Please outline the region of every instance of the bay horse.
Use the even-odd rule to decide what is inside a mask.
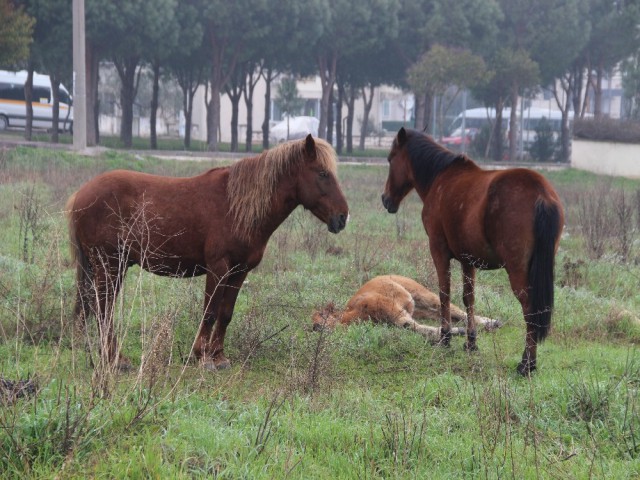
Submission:
[[[554,299],[554,263],[564,222],[563,208],[557,192],[543,176],[529,169],[483,170],[466,155],[454,153],[439,145],[426,134],[402,127],[394,139],[388,157],[389,169],[382,200],[383,205],[389,213],[396,213],[402,200],[414,188],[423,202],[422,221],[429,239],[429,247],[437,272],[441,305],[441,322],[440,343],[448,347],[451,337],[450,304],[450,263],[453,258],[461,263],[463,276],[463,299],[467,312],[467,339],[464,348],[470,351],[477,350],[474,316],[474,288],[476,269],[506,269],[512,291],[521,304],[526,325],[525,350],[516,370],[522,375],[529,375],[536,367],[537,344],[545,339],[549,333]]]
[[[174,178],[122,170],[108,172],[91,179],[69,198],[67,209],[72,252],[76,263],[77,296],[75,314],[85,320],[92,312],[96,316],[100,332],[101,358],[120,369],[129,369],[130,361],[118,351],[113,324],[113,304],[129,267],[136,264],[154,274],[177,277],[206,276],[204,315],[192,350],[202,366],[211,370],[226,368],[231,364],[224,354],[224,340],[239,291],[248,273],[260,263],[270,236],[298,205],[302,205],[328,226],[329,232],[338,233],[345,227],[348,216],[348,204],[337,180],[337,154],[326,141],[308,136],[303,139],[282,144],[257,156],[246,158],[230,166],[215,168],[192,178]]]
[[[440,329],[419,323],[415,319],[439,319],[440,300],[438,295],[412,279],[398,275],[380,275],[366,282],[350,299],[342,311],[332,303],[313,313],[313,329],[318,331],[338,325],[349,325],[363,321],[371,320],[375,323],[385,323],[390,325],[408,329],[423,336],[432,343],[439,339]],[[493,330],[502,326],[500,321],[476,315],[475,320],[476,324],[484,325],[486,330]],[[453,322],[467,322],[467,314],[455,305],[450,305],[451,318]],[[452,335],[465,335],[465,327],[452,327],[451,331]]]

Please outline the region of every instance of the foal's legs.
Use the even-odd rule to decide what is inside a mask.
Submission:
[[[475,302],[474,291],[475,277],[476,269],[471,265],[462,263],[463,277],[463,301],[466,308],[467,316],[467,341],[463,347],[468,351],[476,351],[478,348],[476,342],[477,333],[476,332],[476,323],[474,311],[474,306]]]

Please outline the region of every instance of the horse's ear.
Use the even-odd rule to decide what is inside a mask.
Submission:
[[[407,138],[407,133],[404,127],[401,127],[399,131],[398,132],[397,137],[398,145],[401,146],[406,142]]]
[[[315,142],[313,138],[312,134],[308,134],[305,140],[305,152],[309,158],[309,159],[314,160],[315,160],[316,156],[316,149]]]

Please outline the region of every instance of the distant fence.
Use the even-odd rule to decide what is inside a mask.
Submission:
[[[616,176],[622,176],[630,178],[640,178],[640,144],[632,144],[582,140],[580,139],[573,139],[572,145],[571,166],[575,168],[586,170],[595,173]]]

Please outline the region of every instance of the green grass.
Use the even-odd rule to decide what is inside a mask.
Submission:
[[[97,328],[91,321],[86,339],[73,333],[74,272],[70,266],[63,209],[67,196],[95,174],[117,167],[171,175],[192,175],[216,164],[161,160],[109,151],[98,157],[82,157],[58,151],[24,148],[0,153],[0,378],[36,378],[38,394],[0,407],[0,477],[5,478],[467,478],[637,478],[640,474],[640,351],[639,236],[636,222],[636,242],[626,263],[617,256],[615,232],[607,232],[606,254],[593,260],[586,251],[578,205],[579,196],[608,183],[636,194],[640,182],[606,179],[573,170],[545,172],[564,198],[568,223],[557,259],[556,311],[551,336],[539,349],[538,370],[529,380],[514,373],[523,348],[524,321],[504,271],[480,272],[477,277],[477,313],[503,320],[504,328],[479,335],[479,353],[466,354],[458,337],[449,349],[434,348],[412,332],[367,323],[322,334],[310,331],[312,309],[332,301],[341,306],[367,278],[386,273],[404,274],[436,290],[436,279],[420,217],[421,205],[415,194],[409,196],[396,216],[385,214],[379,199],[386,175],[386,166],[340,165],[340,180],[350,205],[352,220],[344,232],[333,236],[307,212],[297,209],[273,236],[261,265],[252,272],[240,293],[225,349],[234,366],[227,372],[204,372],[186,358],[198,326],[203,300],[204,279],[176,280],[157,277],[132,267],[116,312],[124,350],[137,367],[161,325],[171,324],[169,365],[160,362],[157,376],[131,374],[105,375],[94,369]],[[454,302],[461,305],[461,268],[454,266],[452,289]]]

